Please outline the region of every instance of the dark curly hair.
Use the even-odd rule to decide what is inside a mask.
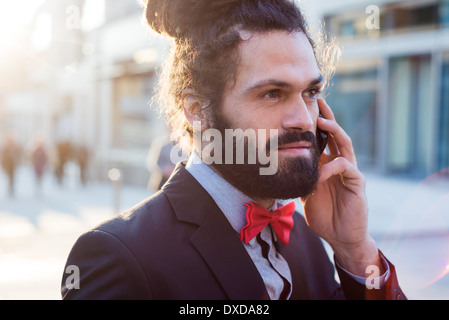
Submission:
[[[272,31],[301,32],[306,35],[315,51],[315,44],[308,34],[308,29],[304,16],[292,0],[146,0],[145,15],[147,21],[153,30],[174,40],[171,52],[163,67],[158,90],[159,103],[160,108],[165,114],[167,122],[175,137],[185,137],[179,141],[183,147],[190,146],[193,130],[183,113],[182,100],[182,93],[187,89],[193,89],[197,96],[210,111],[221,106],[224,91],[226,87],[234,78],[239,57],[237,48],[242,40],[240,31],[248,31],[252,33],[263,33]]]

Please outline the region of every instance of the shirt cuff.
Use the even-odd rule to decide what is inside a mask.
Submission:
[[[373,281],[374,283],[378,283],[381,288],[384,285],[388,279],[390,275],[390,268],[388,263],[385,258],[382,254],[380,254],[381,260],[381,262],[385,270],[386,270],[385,273],[375,278],[371,277],[370,282]],[[363,285],[366,285],[368,277],[364,277],[358,276],[353,274],[342,267],[334,257],[334,260],[336,264],[337,264],[339,268],[353,278],[354,280]],[[368,272],[367,271],[368,276],[369,276]]]

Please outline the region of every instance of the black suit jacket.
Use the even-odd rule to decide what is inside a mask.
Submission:
[[[239,234],[234,230],[210,196],[180,163],[169,180],[161,190],[135,207],[115,218],[82,235],[75,244],[68,258],[66,266],[73,265],[78,266],[80,278],[79,288],[68,289],[73,283],[72,273],[63,273],[62,290],[62,299],[163,299],[168,300],[179,299],[250,300],[269,299],[263,280],[240,240]],[[334,268],[320,240],[307,226],[299,212],[294,214],[295,223],[288,246],[280,245],[280,251],[290,266],[293,282],[292,299],[326,299],[403,298],[392,266],[393,273],[388,282],[381,290],[367,290],[340,270],[341,286],[334,280]]]

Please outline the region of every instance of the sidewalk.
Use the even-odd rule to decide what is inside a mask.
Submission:
[[[7,198],[5,176],[0,174],[0,299],[60,299],[60,281],[67,256],[74,243],[80,234],[101,222],[114,216],[114,191],[111,183],[93,183],[83,187],[77,182],[76,171],[69,171],[67,183],[61,188],[55,184],[53,177],[47,176],[44,182],[42,196],[36,196],[30,168],[22,167],[17,176],[17,192],[14,199]],[[449,276],[445,277],[449,270],[449,180],[435,180],[417,181],[394,179],[367,173],[367,195],[369,206],[369,229],[382,251],[396,266],[399,276],[399,280],[407,296],[413,299],[449,299]],[[123,186],[121,189],[120,210],[125,210],[149,196],[150,192],[145,188]]]
[[[365,174],[367,181],[367,194],[369,209],[369,227],[370,233],[375,239],[380,249],[396,267],[401,286],[407,296],[412,299],[449,299],[449,236],[449,178],[441,175],[432,175],[421,181],[417,181],[381,176],[370,174]]]
[[[435,174],[423,180],[402,179],[366,173],[367,185],[366,189],[370,213],[369,216],[369,222],[371,234],[385,237],[403,234],[418,236],[446,233],[449,231],[449,177]]]
[[[75,241],[83,232],[105,220],[114,216],[114,191],[111,183],[91,183],[84,187],[79,184],[74,172],[68,174],[66,182],[61,189],[51,175],[46,176],[44,181],[41,196],[36,196],[33,178],[30,168],[22,167],[17,175],[16,196],[11,200],[7,195],[5,178],[0,173],[0,299],[19,299],[23,300],[32,299],[60,299],[60,282],[68,254]],[[121,190],[120,203],[120,210],[124,210],[143,200],[150,195],[150,191],[145,188],[123,186]]]

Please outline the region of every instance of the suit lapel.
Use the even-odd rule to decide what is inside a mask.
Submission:
[[[236,232],[231,227],[223,215],[209,214],[191,240],[210,267],[226,293],[231,300],[248,300],[268,299],[268,294],[258,271],[246,251],[243,247]]]
[[[162,188],[171,203],[179,220],[198,225],[198,229],[191,238],[192,243],[206,262],[230,300],[259,299],[268,299],[269,297],[260,274],[243,246],[238,235],[210,196],[192,176],[187,171],[182,164],[178,164],[168,183]]]
[[[290,243],[286,246],[279,242],[279,251],[289,265],[292,277],[292,282],[293,290],[290,299],[294,300],[301,299],[307,299],[307,295],[303,295],[309,292],[306,270],[303,268],[307,265],[306,256],[304,248],[303,225],[304,222],[300,218],[300,213],[295,212],[294,217],[295,223],[290,235]],[[293,269],[292,266],[296,266]]]

